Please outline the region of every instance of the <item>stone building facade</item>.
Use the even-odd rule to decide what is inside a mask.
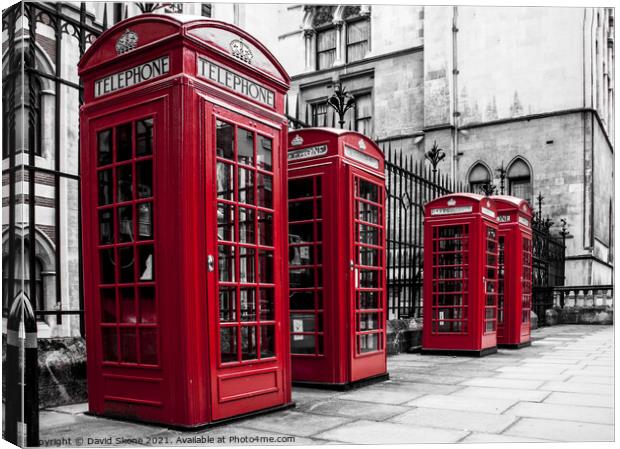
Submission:
[[[356,98],[356,107],[347,113],[345,124],[421,160],[435,141],[448,153],[440,168],[462,182],[475,186],[490,179],[499,184],[497,168],[506,168],[505,191],[534,201],[539,192],[544,196],[543,214],[568,220],[566,285],[611,284],[613,271],[614,11],[607,8],[524,8],[447,6],[188,3],[161,3],[156,12],[202,15],[237,24],[262,41],[276,56],[294,80],[288,99],[288,114],[310,125],[332,125],[331,111],[325,103],[338,81]],[[34,103],[16,104],[16,129],[22,126],[30,110],[37,111],[37,130],[35,140],[16,138],[16,165],[27,164],[30,152],[34,147],[36,166],[66,173],[58,182],[44,170],[35,174],[35,251],[37,259],[33,281],[21,272],[22,260],[15,258],[15,281],[39,289],[37,308],[51,310],[79,310],[78,180],[78,118],[79,104],[77,66],[79,51],[77,40],[68,33],[63,38],[59,70],[56,66],[56,33],[45,21],[36,24],[36,69],[53,77],[38,76]],[[43,3],[77,20],[83,11],[88,25],[98,30],[144,11],[146,3],[86,2],[84,12],[80,3]],[[25,259],[29,253],[28,187],[26,171],[18,171],[14,180],[15,223]],[[7,285],[9,202],[8,156],[5,123],[3,136],[3,286]],[[79,317],[70,315],[59,324],[55,315],[40,318],[40,336],[79,335]],[[28,47],[28,22],[19,23],[15,41],[18,50]],[[3,76],[7,71],[8,31],[3,27]],[[3,288],[3,317],[9,301]],[[57,73],[68,83],[52,82]]]

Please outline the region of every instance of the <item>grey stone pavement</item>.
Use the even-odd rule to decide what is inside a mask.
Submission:
[[[187,445],[218,445],[283,444],[287,445],[342,444],[439,443],[614,441],[614,328],[610,326],[561,325],[533,331],[533,346],[516,350],[501,350],[496,354],[481,358],[403,354],[388,358],[389,381],[346,392],[338,392],[301,388],[292,389],[296,408],[238,421],[222,426],[195,432],[180,431],[93,417],[84,414],[86,403],[43,410],[40,417],[41,441],[45,444],[54,444],[54,439],[71,438],[69,445],[87,446],[88,438],[127,438],[148,445],[147,438],[155,438],[156,445],[172,446]]]

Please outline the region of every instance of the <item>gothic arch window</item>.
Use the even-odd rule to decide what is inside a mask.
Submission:
[[[491,176],[491,172],[486,165],[481,162],[477,162],[470,168],[468,178],[468,182],[470,187],[470,191],[474,193],[481,193],[481,187],[485,184],[489,184],[492,178]]]
[[[510,163],[507,169],[508,189],[508,193],[513,196],[524,199],[532,203],[532,193],[533,191],[531,177],[531,170],[529,165],[522,157],[518,157]]]
[[[30,272],[29,253],[29,247],[26,245],[23,252],[18,251],[15,258],[14,267],[14,277],[13,287],[14,297],[17,297],[20,293],[24,292],[29,299],[36,297],[37,304],[32,306],[36,310],[45,310],[45,299],[43,287],[42,272],[42,263],[40,259],[36,257],[35,264],[35,272],[33,277]],[[8,257],[3,257],[3,315],[5,315],[12,302],[9,296],[9,262]]]
[[[369,51],[370,47],[370,24],[369,15],[362,12],[361,6],[346,6],[343,12],[343,18],[345,22],[345,59],[346,63],[351,63],[363,59]]]
[[[316,6],[312,22],[312,26],[316,33],[316,52],[315,56],[316,64],[316,69],[320,70],[332,67],[336,61],[337,51],[337,36],[338,30],[334,23],[334,18],[335,6]]]

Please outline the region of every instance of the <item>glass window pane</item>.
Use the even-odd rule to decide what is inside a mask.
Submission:
[[[233,125],[217,120],[216,125],[216,140],[217,156],[228,159],[234,160],[234,151],[233,147],[234,137],[234,129]]]
[[[315,306],[314,305],[314,291],[291,291],[290,296],[290,310],[313,310]]]
[[[265,250],[259,250],[259,283],[274,283],[273,274],[273,252]]]
[[[270,321],[275,319],[274,302],[274,290],[270,288],[259,288],[260,314],[260,321]]]
[[[155,303],[155,289],[152,287],[140,287],[139,290],[140,323],[153,323],[157,322],[157,313]]]
[[[358,331],[365,331],[378,329],[380,328],[379,313],[362,313],[364,314],[359,314]]]
[[[258,225],[259,243],[260,245],[271,246],[273,245],[273,214],[263,211],[258,211]]]
[[[136,314],[134,292],[134,288],[119,288],[120,308],[120,322],[127,323],[136,323]]]
[[[272,139],[264,136],[258,135],[257,159],[258,167],[265,170],[272,171]]]
[[[132,171],[132,165],[124,165],[117,168],[117,202],[120,202],[132,200],[133,196]]]
[[[218,245],[218,266],[219,280],[226,282],[235,282],[235,267],[234,263],[235,255],[235,249],[233,246],[223,245]]]
[[[234,166],[229,164],[218,162],[216,170],[217,172],[217,197],[221,199],[230,200],[234,200]]]
[[[152,203],[142,203],[137,206],[138,210],[138,240],[149,240],[153,239],[153,228]]]
[[[250,165],[254,165],[254,133],[238,127],[238,162],[243,164]]]
[[[291,269],[289,272],[289,278],[290,288],[307,288],[314,287],[315,283],[314,278],[314,269],[310,267],[308,268]]]
[[[375,291],[358,291],[359,300],[358,309],[374,309],[379,308],[379,293]]]
[[[137,188],[137,194],[138,198],[148,198],[153,196],[152,164],[151,159],[146,161],[141,161],[136,164]]]
[[[221,361],[222,363],[231,362],[237,361],[237,327],[226,327],[220,329],[220,349]]]
[[[101,322],[106,323],[116,323],[116,297],[114,289],[107,288],[105,289],[100,289],[101,315]]]
[[[358,335],[358,353],[364,353],[376,351],[379,349],[379,340],[380,334],[368,334],[364,335]]]
[[[144,364],[158,365],[157,348],[157,329],[153,328],[140,328],[140,362]]]
[[[100,251],[100,278],[102,284],[111,284],[115,283],[115,260],[114,249],[110,248],[111,249],[105,249]]]
[[[118,362],[118,344],[117,327],[101,327],[102,339],[102,353],[104,361]]]
[[[98,165],[106,165],[112,163],[112,130],[108,129],[100,132],[97,134],[98,148]]]
[[[317,330],[316,323],[316,317],[314,313],[306,313],[302,314],[298,313],[291,313],[291,321],[290,326],[291,332],[297,333],[298,332],[313,332]]]
[[[291,334],[291,352],[294,354],[315,354],[315,335],[301,335]]]
[[[263,325],[260,327],[261,331],[261,358],[271,357],[275,356],[275,333],[274,326]]]
[[[107,209],[99,212],[100,238],[99,237],[100,244],[109,244],[113,242],[113,209]]]
[[[234,241],[234,206],[226,204],[218,204],[218,209],[217,213],[218,217],[218,239],[222,241]]]
[[[240,207],[239,210],[239,242],[244,243],[255,243],[254,226],[254,221],[255,211],[252,209],[248,209]]]
[[[358,263],[365,266],[380,266],[380,254],[379,249],[374,248],[362,247],[358,247],[359,258]]]
[[[241,329],[241,356],[242,360],[249,360],[257,358],[257,349],[256,326],[243,326]]]
[[[362,243],[375,245],[379,245],[379,228],[368,225],[365,225],[360,223],[358,224],[359,234],[359,242]]]
[[[375,224],[379,224],[379,207],[364,202],[358,201],[358,214],[359,220]]]
[[[220,321],[223,322],[229,322],[236,321],[237,318],[236,313],[237,304],[236,306],[236,288],[220,287],[219,290],[219,299]]]
[[[290,180],[288,184],[289,195],[289,199],[293,199],[300,198],[310,197],[314,196],[313,187],[313,178],[302,178],[298,179]]]
[[[120,328],[121,361],[129,363],[137,363],[136,330],[133,326],[132,328]]]
[[[378,185],[361,179],[359,179],[359,191],[358,196],[369,201],[377,203],[379,202],[379,190]]]
[[[254,288],[240,288],[240,321],[256,321],[256,292]]]
[[[304,223],[302,224],[289,224],[289,240],[291,243],[314,242],[314,223]]]
[[[257,177],[258,204],[258,205],[262,207],[269,208],[273,208],[273,176],[260,173],[258,172]]]
[[[380,275],[381,271],[373,270],[368,270],[360,269],[359,272],[359,287],[364,288],[378,288],[380,285]]]
[[[313,201],[298,201],[294,202],[289,202],[289,222],[298,221],[309,220],[314,218],[314,208]]]
[[[123,207],[119,207],[117,210],[118,218],[118,242],[130,242],[134,241],[133,234],[133,218],[132,216],[133,206],[127,206]]]
[[[99,205],[105,205],[113,203],[112,192],[112,170],[104,170],[98,172],[98,178],[99,186],[98,184],[99,196]]]
[[[121,161],[128,160],[132,158],[132,127],[131,123],[122,125],[116,127],[116,132],[117,156],[116,161]]]
[[[138,157],[152,154],[153,132],[153,119],[146,119],[140,120],[136,123],[136,156]]]
[[[120,265],[119,276],[120,276],[119,283],[134,283],[134,251],[133,247],[123,247],[118,249],[119,255],[119,261]]]
[[[242,168],[238,168],[238,201],[242,203],[250,204],[254,204],[254,171]]]
[[[247,283],[251,283],[255,282],[255,251],[253,248],[239,247],[239,278],[240,282]]]
[[[313,263],[314,246],[294,246],[289,246],[289,265],[295,266],[304,265],[309,265]]]
[[[138,268],[139,272],[138,271],[140,281],[154,281],[154,262],[153,245],[142,245],[138,247],[140,264]]]

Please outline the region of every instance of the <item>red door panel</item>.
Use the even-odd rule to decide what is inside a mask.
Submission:
[[[273,181],[281,176],[281,168],[271,162],[280,159],[279,130],[255,122],[246,117],[223,109],[206,106],[207,135],[212,139],[208,145],[207,180],[208,191],[207,198],[208,223],[218,223],[209,232],[207,253],[209,290],[217,301],[209,306],[210,313],[212,365],[212,419],[217,420],[278,405],[283,403],[285,378],[283,369],[286,353],[282,327],[282,292],[282,274],[275,263],[283,257],[279,246],[273,244],[280,238],[286,217],[282,216],[282,194],[278,183]]]
[[[386,301],[385,296],[386,286],[385,259],[385,221],[384,208],[385,194],[383,183],[363,171],[350,167],[349,185],[351,190],[349,207],[350,233],[350,268],[352,273],[350,290],[351,348],[351,381],[386,373],[386,350],[385,345]]]

